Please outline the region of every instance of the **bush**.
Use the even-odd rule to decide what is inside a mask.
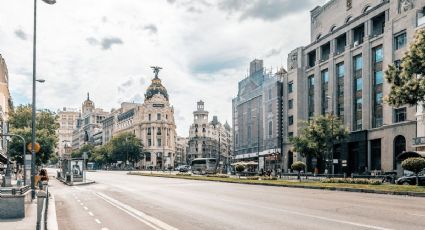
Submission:
[[[401,165],[403,168],[404,169],[414,172],[416,176],[416,184],[419,185],[419,180],[418,175],[425,167],[425,159],[420,157],[412,157],[414,158],[409,158],[403,161]]]
[[[224,178],[229,178],[229,175],[223,174],[209,174],[205,176],[209,177]]]
[[[249,176],[245,178],[248,180],[259,180],[260,177],[258,176]]]
[[[341,183],[354,184],[358,184],[375,185],[381,185],[383,181],[379,180],[360,179],[350,178],[327,178],[320,181],[323,183]]]
[[[180,176],[191,176],[191,174],[189,173],[178,173],[175,175]]]
[[[245,170],[245,166],[241,164],[238,164],[238,166],[237,164],[235,168],[238,173],[239,171],[239,173],[244,171]]]
[[[249,176],[245,178],[248,180],[277,180],[277,177],[267,177],[261,176],[263,177],[257,176]]]
[[[299,172],[305,169],[306,167],[305,163],[304,163],[300,161],[298,161],[294,162],[291,166],[291,169]]]

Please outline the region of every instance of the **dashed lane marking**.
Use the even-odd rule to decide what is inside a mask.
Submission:
[[[89,212],[87,213],[91,216],[93,216],[95,215],[91,212]]]
[[[85,205],[84,208],[85,210],[89,210],[88,209]]]
[[[95,219],[95,222],[99,224],[101,224],[101,221],[99,219]]]

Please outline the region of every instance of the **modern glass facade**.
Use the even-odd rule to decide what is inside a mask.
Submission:
[[[381,45],[377,47],[372,50],[373,55],[372,59],[373,67],[373,86],[372,90],[373,94],[373,111],[372,109],[373,114],[372,119],[373,117],[373,123],[372,121],[373,128],[381,127],[383,124],[383,104],[382,106],[383,98],[383,84],[384,80],[383,67],[383,50]]]
[[[363,98],[362,97],[363,85],[362,76],[363,62],[362,55],[358,55],[353,58],[354,73],[353,71],[354,91],[354,102],[353,125],[353,130],[361,130],[362,128],[362,107],[363,101],[362,103]]]

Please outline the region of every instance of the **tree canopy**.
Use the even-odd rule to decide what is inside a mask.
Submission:
[[[409,158],[403,161],[401,165],[404,169],[414,172],[416,176],[416,182],[417,186],[419,184],[419,180],[418,175],[421,171],[425,169],[425,159],[421,157],[412,157],[414,158]]]
[[[389,65],[388,69],[385,73],[387,81],[391,84],[391,90],[385,99],[390,105],[398,107],[405,104],[415,105],[419,102],[424,101],[425,97],[425,30],[423,29],[415,33],[415,37],[408,50],[400,61],[399,65],[394,65],[396,64]]]
[[[134,164],[136,162],[142,159],[143,148],[141,140],[131,133],[123,133],[113,137],[111,141],[110,140],[111,148],[110,146],[112,160],[117,161],[128,161]]]
[[[323,162],[326,158],[330,159],[330,155],[332,148],[332,144],[336,145],[342,142],[346,139],[348,135],[348,131],[343,125],[340,119],[332,115],[327,115],[325,116],[318,116],[307,122],[302,122],[300,131],[298,136],[290,138],[290,141],[293,145],[293,150],[299,153],[305,157],[314,157]],[[318,167],[320,170],[321,166],[318,161]]]
[[[47,163],[50,158],[54,154],[58,139],[56,133],[56,131],[59,126],[56,114],[48,110],[41,110],[36,113],[36,140],[41,146],[40,152],[36,154],[36,164],[38,165]],[[9,122],[10,128],[9,133],[23,136],[27,144],[31,143],[32,131],[31,127],[32,123],[32,109],[31,105],[19,105],[15,110],[10,113]],[[8,146],[9,152],[13,159],[22,165],[23,161],[22,149],[23,144],[21,139],[14,136]]]

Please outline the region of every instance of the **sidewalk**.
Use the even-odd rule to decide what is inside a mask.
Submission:
[[[13,219],[0,219],[0,229],[15,230],[24,230],[35,229],[37,220],[37,199],[33,200],[31,204],[26,205],[25,216],[25,218]]]

